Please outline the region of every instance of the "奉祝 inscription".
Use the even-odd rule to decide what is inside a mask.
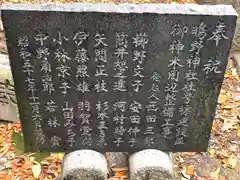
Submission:
[[[94,149],[100,151],[137,151],[141,149],[154,148],[166,151],[206,151],[210,132],[210,128],[215,112],[216,104],[227,62],[228,55],[235,27],[236,15],[234,10],[228,6],[215,7],[209,6],[204,13],[199,14],[182,5],[143,5],[163,9],[155,12],[149,8],[144,9],[137,5],[131,8],[124,4],[130,13],[117,12],[111,5],[102,5],[101,12],[93,9],[98,5],[89,5],[85,12],[76,12],[79,11],[71,7],[72,14],[67,11],[68,4],[64,10],[57,6],[55,11],[42,10],[34,11],[24,11],[25,5],[16,5],[16,11],[10,5],[3,8],[2,16],[12,68],[21,120],[24,124],[23,129],[27,151],[67,151],[79,149]],[[113,8],[111,12],[106,11],[105,7]]]

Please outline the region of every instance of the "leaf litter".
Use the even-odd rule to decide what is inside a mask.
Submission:
[[[214,121],[212,126],[212,130],[211,137],[209,143],[208,151],[200,153],[190,153],[186,152],[182,153],[174,153],[175,170],[178,177],[177,179],[181,179],[183,176],[185,179],[204,180],[212,179],[215,180],[240,180],[240,113],[240,82],[239,77],[232,72],[235,72],[232,59],[229,58],[229,62],[218,100],[218,104]]]

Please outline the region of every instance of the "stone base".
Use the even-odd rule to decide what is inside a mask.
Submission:
[[[107,179],[107,175],[108,171],[107,162],[105,156],[102,154],[92,150],[79,150],[70,153],[65,156],[63,162],[62,167],[62,171],[58,179],[61,180],[103,180]]]
[[[174,180],[172,165],[170,158],[168,154],[158,150],[151,149],[147,149],[136,153],[130,156],[129,162],[130,170],[130,180]]]

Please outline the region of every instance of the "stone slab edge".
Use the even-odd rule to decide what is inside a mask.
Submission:
[[[52,4],[4,4],[1,6],[1,10],[24,11],[52,11],[75,12],[105,12],[128,13],[146,13],[169,14],[175,14],[198,15],[214,15],[221,16],[228,15],[237,16],[237,13],[234,8],[230,5],[208,5],[186,4],[130,4],[126,3],[120,4],[109,4],[111,3],[95,4],[74,3],[68,4]]]

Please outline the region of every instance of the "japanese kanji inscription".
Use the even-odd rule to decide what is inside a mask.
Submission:
[[[217,100],[226,67],[228,55],[236,23],[236,11],[230,6],[202,6],[202,12],[194,11],[195,5],[112,5],[108,4],[88,5],[81,4],[71,5],[6,5],[2,7],[2,17],[6,35],[20,116],[23,127],[26,151],[68,151],[80,149],[92,149],[100,151],[127,151],[132,152],[149,148],[154,148],[166,151],[206,151],[210,134],[210,128],[214,117]]]

